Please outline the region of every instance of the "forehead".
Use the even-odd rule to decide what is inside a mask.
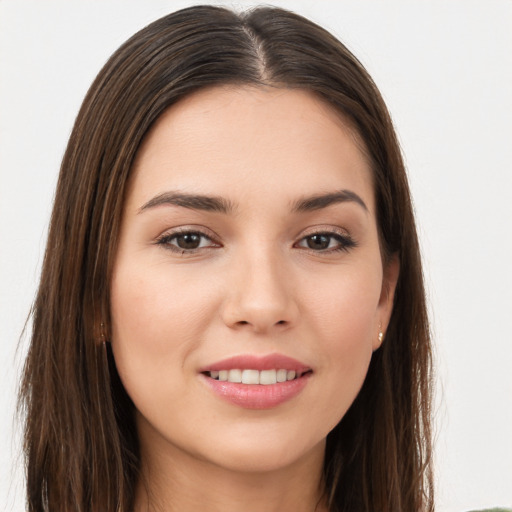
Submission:
[[[364,196],[369,208],[373,209],[373,188],[370,168],[358,136],[337,111],[311,93],[303,90],[262,87],[245,87],[223,86],[200,91],[173,105],[160,117],[147,135],[138,152],[133,170],[130,197],[136,196],[138,201],[147,200],[152,194],[168,189],[223,195],[229,194],[242,196],[258,192],[267,195],[280,197],[327,192],[341,188],[349,188]]]

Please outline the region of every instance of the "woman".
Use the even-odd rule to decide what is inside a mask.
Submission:
[[[327,32],[303,18],[279,9],[263,8],[239,15],[223,8],[195,7],[166,16],[136,34],[111,57],[89,90],[76,121],[62,165],[38,296],[34,307],[32,339],[21,393],[27,416],[25,440],[29,510],[266,510],[369,511],[432,510],[430,425],[430,341],[417,239],[404,167],[389,115],[375,85],[355,57]]]

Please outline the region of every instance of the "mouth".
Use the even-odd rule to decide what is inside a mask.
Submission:
[[[294,359],[280,354],[272,354],[265,356],[244,355],[232,357],[202,368],[200,374],[205,384],[220,398],[236,406],[248,409],[270,409],[291,400],[302,392],[313,374],[313,369]]]
[[[235,368],[233,369],[215,370],[202,372],[205,376],[217,381],[246,384],[247,385],[271,385],[295,380],[312,373],[312,369],[302,370],[290,370],[285,368],[261,370],[251,369],[243,369]]]

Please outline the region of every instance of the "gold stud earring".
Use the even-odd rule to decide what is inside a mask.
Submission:
[[[382,323],[379,323],[379,330],[378,339],[379,343],[383,343],[382,342],[384,338],[384,333],[382,331]]]
[[[104,327],[105,327],[103,322],[101,322],[100,327],[100,341],[104,346],[106,342],[106,335],[105,337]]]

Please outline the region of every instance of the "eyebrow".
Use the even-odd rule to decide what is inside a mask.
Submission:
[[[160,194],[154,197],[144,204],[138,211],[138,213],[163,205],[172,205],[197,210],[222,213],[227,214],[232,213],[235,209],[234,203],[222,197],[197,194],[189,194],[178,192],[169,191]],[[353,202],[359,205],[368,213],[368,208],[359,195],[349,190],[342,190],[334,192],[304,197],[292,203],[292,211],[300,213],[322,209],[337,203],[349,202]]]
[[[322,209],[334,204],[348,202],[353,202],[359,205],[368,213],[368,208],[362,198],[354,192],[349,190],[341,190],[332,193],[320,194],[302,198],[293,203],[292,207],[292,211],[297,212],[304,212]]]
[[[197,194],[189,194],[177,192],[164,192],[154,197],[147,202],[139,209],[138,214],[161,205],[172,205],[192,209],[205,211],[225,213],[226,214],[231,212],[235,209],[233,203],[226,199],[221,197],[201,195]]]

